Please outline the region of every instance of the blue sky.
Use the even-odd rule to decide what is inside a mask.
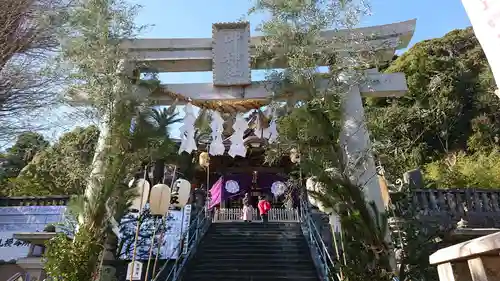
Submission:
[[[212,23],[234,21],[242,18],[251,6],[252,0],[127,0],[135,3],[139,3],[143,6],[137,18],[137,24],[151,26],[140,36],[146,38],[182,38],[211,37],[211,32]],[[370,0],[372,15],[364,19],[362,26],[387,24],[417,18],[416,31],[411,44],[427,39],[439,37],[454,29],[468,27],[470,24],[460,0]],[[76,119],[68,118],[71,114],[67,109],[50,112],[50,122],[54,128],[43,133],[50,139],[55,140],[64,132],[70,130],[76,126],[86,126],[84,122],[76,122]],[[179,83],[212,82],[212,75],[209,71],[205,73],[174,73],[161,75],[162,83]],[[248,18],[253,28],[263,20],[262,16]],[[177,130],[179,126],[174,126],[172,135],[178,135]],[[254,79],[259,79],[261,75],[253,75]],[[51,120],[61,120],[56,122]]]
[[[219,22],[235,21],[244,16],[251,5],[252,0],[139,0],[134,1],[143,5],[136,23],[143,25],[151,25],[141,37],[156,38],[182,38],[211,37],[211,29],[212,23]],[[419,42],[425,39],[440,37],[454,29],[468,27],[470,24],[460,0],[373,0],[369,2],[372,8],[372,15],[364,19],[362,26],[387,24],[417,18],[416,32],[411,43]],[[197,82],[211,82],[211,73],[176,73],[162,76],[163,82],[170,83]],[[253,28],[262,21],[263,17],[254,17],[249,19]]]
[[[212,34],[212,23],[236,21],[246,14],[253,0],[149,0],[142,3],[143,7],[137,19],[137,23],[141,25],[151,25],[141,37],[150,38],[209,38]],[[416,31],[411,44],[427,39],[439,37],[454,29],[468,27],[470,23],[460,0],[420,0],[416,1],[404,0],[371,0],[371,15],[364,19],[361,26],[380,25],[409,20],[416,18],[417,22]],[[178,73],[162,74],[160,77],[163,83],[179,83],[212,82],[212,72],[201,73]],[[253,30],[264,18],[260,16],[254,16],[249,18]],[[172,136],[177,136],[179,125],[175,125],[170,129]],[[261,80],[264,76],[262,72],[258,73],[254,72],[253,79]]]

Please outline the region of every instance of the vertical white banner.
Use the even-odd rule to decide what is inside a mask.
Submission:
[[[467,13],[474,30],[476,37],[480,43],[484,51],[493,73],[498,88],[500,81],[500,50],[499,52],[500,44],[500,0],[462,0],[463,5]]]

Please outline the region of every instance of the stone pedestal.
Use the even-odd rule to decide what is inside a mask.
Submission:
[[[439,250],[430,256],[429,260],[431,264],[437,265],[438,272],[440,281],[493,281],[500,280],[500,231],[493,234],[474,239]]]

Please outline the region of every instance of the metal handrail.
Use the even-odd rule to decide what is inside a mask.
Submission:
[[[327,247],[321,237],[321,235],[314,222],[307,202],[301,199],[300,206],[300,220],[302,227],[307,233],[306,238],[311,251],[316,254],[318,264],[317,265],[321,271],[321,279],[325,281],[341,279],[338,273],[334,262],[329,252]],[[177,281],[183,272],[187,263],[196,250],[197,246],[206,233],[213,220],[207,210],[204,209],[199,212],[194,221],[187,230],[182,233],[182,238],[174,250],[174,252],[183,247],[186,242],[185,240],[186,234],[195,230],[195,235],[190,235],[186,245],[187,250],[185,255],[180,255],[174,262],[167,277],[163,281]],[[158,281],[159,276],[169,267],[170,261],[167,261],[160,269],[151,281]]]
[[[331,279],[336,277],[336,280],[341,280],[339,273],[336,270],[336,266],[328,250],[328,248],[325,244],[318,229],[317,228],[312,217],[309,206],[304,200],[301,200],[300,205],[301,222],[302,226],[307,232],[306,238],[308,242],[310,248],[312,252],[320,259],[316,259],[317,266],[321,272],[321,279],[325,281],[333,280]]]
[[[180,240],[178,245],[174,248],[174,252],[183,248],[185,245],[187,249],[185,254],[181,254],[178,258],[173,261],[173,264],[168,275],[164,280],[167,281],[174,281],[178,280],[186,265],[191,256],[193,255],[196,250],[196,248],[208,229],[212,221],[211,217],[207,210],[204,207],[197,215],[195,219],[188,229],[183,232]],[[151,281],[158,281],[159,276],[167,269],[169,264],[171,260],[168,259]],[[190,234],[186,244],[185,238],[187,234],[192,232],[194,229],[194,235],[191,235]]]

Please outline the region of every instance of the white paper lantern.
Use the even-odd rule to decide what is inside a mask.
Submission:
[[[306,190],[308,191],[315,192],[316,184],[315,178],[311,177],[306,180]],[[311,205],[316,206],[317,206],[317,201],[312,195],[308,193],[308,200]]]
[[[316,193],[325,193],[324,186],[323,184],[315,181],[315,178],[311,177],[306,180],[306,190],[309,191]],[[311,205],[315,206],[321,211],[328,214],[333,212],[334,211],[330,208],[326,208],[321,201],[316,199],[310,194],[308,194],[308,200],[311,204]]]
[[[199,156],[199,162],[200,166],[204,167],[205,168],[209,167],[210,163],[210,157],[208,153],[206,152],[201,152]]]
[[[225,187],[226,191],[228,191],[230,193],[234,194],[238,192],[239,192],[240,188],[238,182],[237,182],[233,180],[230,180],[226,182]]]
[[[277,197],[285,193],[285,192],[287,188],[286,184],[281,181],[277,181],[273,183],[271,187],[271,191],[275,197]]]
[[[294,148],[290,150],[290,161],[295,164],[299,163],[300,161],[300,154],[298,150]]]
[[[133,185],[137,195],[132,201],[130,208],[135,210],[142,211],[147,202],[150,190],[150,185],[148,181],[144,179],[139,179],[134,182],[132,182],[132,187]]]
[[[174,183],[172,187],[172,191],[171,200],[172,198],[171,206],[177,207],[180,208],[184,207],[187,203],[190,197],[191,193],[191,186],[190,182],[184,179],[179,179],[174,182]]]
[[[325,207],[323,203],[319,200],[316,200],[316,205],[321,212],[323,212],[327,214],[331,214],[333,211],[333,209]],[[326,192],[325,187],[326,186],[322,183],[317,182],[315,185],[314,189],[316,193],[324,194]]]
[[[157,184],[152,187],[150,194],[150,210],[152,215],[164,215],[168,212],[170,205],[171,195],[171,191],[169,186],[165,184]]]

